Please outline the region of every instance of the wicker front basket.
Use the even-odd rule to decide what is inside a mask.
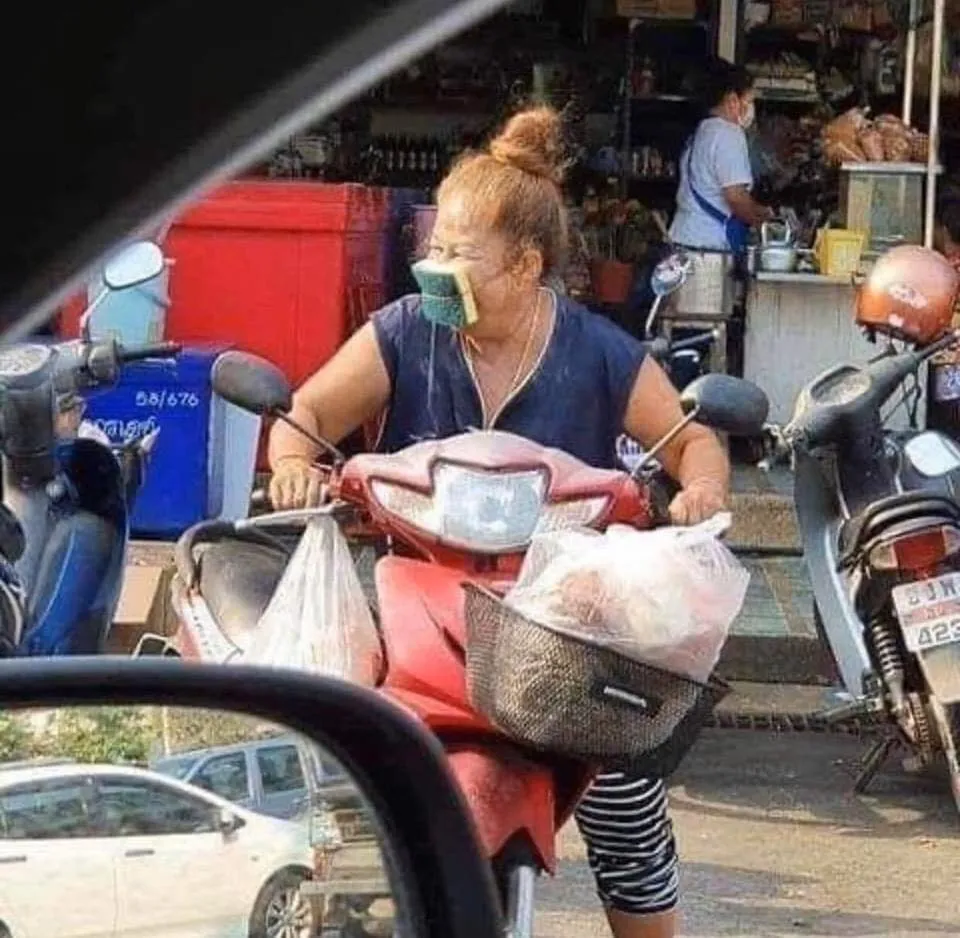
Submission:
[[[605,647],[531,621],[511,609],[490,592],[466,583],[466,607],[468,687],[472,704],[506,734],[536,749],[595,763],[609,769],[623,769],[653,777],[671,775],[695,741],[717,703],[728,693],[730,687],[715,678],[705,685],[634,660]]]

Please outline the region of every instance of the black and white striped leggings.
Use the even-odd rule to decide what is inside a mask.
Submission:
[[[672,825],[668,816],[666,788],[661,779],[639,778],[617,772],[600,774],[582,800],[576,812],[576,820],[587,846],[588,860],[595,877],[598,893],[605,906],[627,914],[650,914],[666,912],[675,908],[678,898],[678,859]]]

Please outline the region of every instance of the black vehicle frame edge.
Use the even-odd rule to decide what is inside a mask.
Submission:
[[[404,883],[411,901],[397,905],[401,920],[413,923],[415,938],[493,938],[504,933],[491,870],[481,856],[475,831],[454,778],[447,772],[441,744],[409,716],[371,690],[337,680],[277,669],[213,666],[160,659],[118,660],[104,657],[20,660],[0,662],[0,709],[114,704],[192,707],[241,712],[279,723],[328,747],[357,782],[370,803],[392,855],[389,862],[405,874]]]

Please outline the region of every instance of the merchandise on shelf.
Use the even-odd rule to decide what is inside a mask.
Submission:
[[[929,150],[929,136],[915,128],[907,126],[900,118],[890,114],[879,115],[875,120],[870,120],[863,109],[853,108],[839,116],[824,127],[823,134],[824,153],[829,161],[836,164],[869,162],[920,163],[927,161]]]
[[[805,59],[790,51],[782,51],[773,58],[759,61],[749,62],[746,67],[753,78],[757,93],[762,97],[816,97],[818,93],[817,78],[816,72]]]

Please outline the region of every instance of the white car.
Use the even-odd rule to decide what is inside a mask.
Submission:
[[[298,888],[311,875],[312,857],[306,825],[255,814],[193,786],[138,768],[74,763],[0,767],[0,938],[303,938],[313,933],[309,909]]]

